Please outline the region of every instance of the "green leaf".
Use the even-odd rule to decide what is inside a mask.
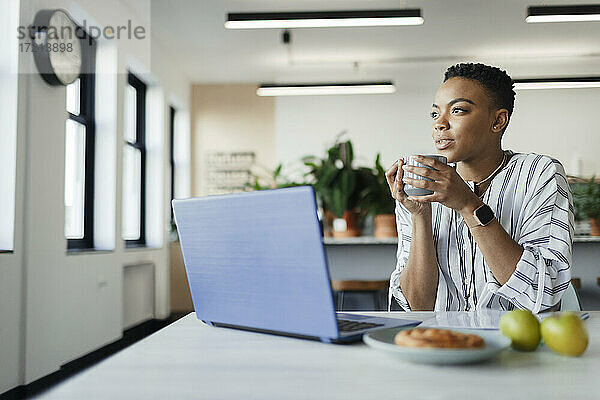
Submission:
[[[339,170],[335,167],[331,165],[330,166],[324,167],[322,171],[322,175],[319,178],[319,186],[328,186],[332,184],[332,183],[336,178],[339,172]]]
[[[343,204],[344,203],[343,196],[344,196],[343,191],[339,188],[335,188],[332,192],[331,201],[329,205],[331,209],[335,216],[339,218],[343,217],[344,209],[345,208]]]
[[[318,169],[319,167],[314,162],[306,161],[305,160],[304,165],[305,165],[311,168],[313,171]]]
[[[354,157],[353,147],[351,141],[347,141],[346,143],[345,141],[345,158],[344,163],[347,167],[351,167]]]
[[[341,157],[340,147],[338,146],[334,147],[333,147],[328,150],[328,161],[331,163],[335,163],[335,161],[340,159]]]
[[[385,170],[382,165],[380,161],[380,153],[377,153],[376,159],[375,162],[375,167],[376,173],[379,177],[383,177],[385,180]]]
[[[596,181],[595,176],[590,179],[579,182],[573,183],[571,185],[572,194],[576,220],[581,220],[600,217],[600,182]]]

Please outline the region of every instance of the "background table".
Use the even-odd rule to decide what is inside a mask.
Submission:
[[[460,366],[434,366],[409,364],[359,343],[348,345],[337,345],[208,326],[198,320],[193,313],[65,382],[41,397],[53,399],[231,399],[460,399],[470,398],[535,399],[596,399],[600,397],[598,378],[600,371],[600,312],[591,312],[591,317],[587,322],[591,345],[581,358],[572,358],[560,356],[543,347],[532,353],[522,353],[511,350],[504,351],[497,359],[483,364]],[[367,314],[425,320],[434,313],[382,313]]]
[[[389,278],[396,265],[397,238],[389,238],[379,239],[367,236],[339,239],[325,237],[324,241],[331,279],[338,280],[384,280]],[[581,287],[578,291],[584,310],[600,310],[600,263],[598,257],[600,253],[600,237],[582,236],[575,236],[573,246],[572,277],[581,279]]]

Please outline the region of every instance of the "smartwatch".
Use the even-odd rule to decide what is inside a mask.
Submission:
[[[482,205],[473,211],[473,217],[476,223],[475,225],[468,227],[471,228],[475,226],[485,226],[491,222],[495,217],[495,216],[491,208],[486,204]]]

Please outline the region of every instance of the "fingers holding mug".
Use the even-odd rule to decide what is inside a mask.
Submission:
[[[391,194],[394,199],[401,201],[405,197],[403,179],[403,171],[402,167],[404,163],[403,158],[397,160],[395,164],[390,169],[386,175],[388,180],[388,186],[389,184]]]
[[[385,172],[387,182],[391,192],[392,192],[393,195],[393,190],[394,184],[396,177],[396,175],[400,168],[398,166],[398,161],[397,161]]]

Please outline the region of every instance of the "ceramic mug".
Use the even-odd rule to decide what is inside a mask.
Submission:
[[[405,183],[404,186],[404,191],[407,196],[419,196],[430,195],[434,193],[433,191],[427,189],[415,187],[409,184]],[[409,165],[434,169],[434,168],[420,163],[415,160],[415,156],[407,156],[403,158],[405,165]],[[404,177],[415,179],[432,181],[432,180],[413,173],[412,172],[404,171],[403,173]],[[427,157],[435,159],[447,165],[447,159],[445,156],[435,155],[423,155],[423,157]]]

